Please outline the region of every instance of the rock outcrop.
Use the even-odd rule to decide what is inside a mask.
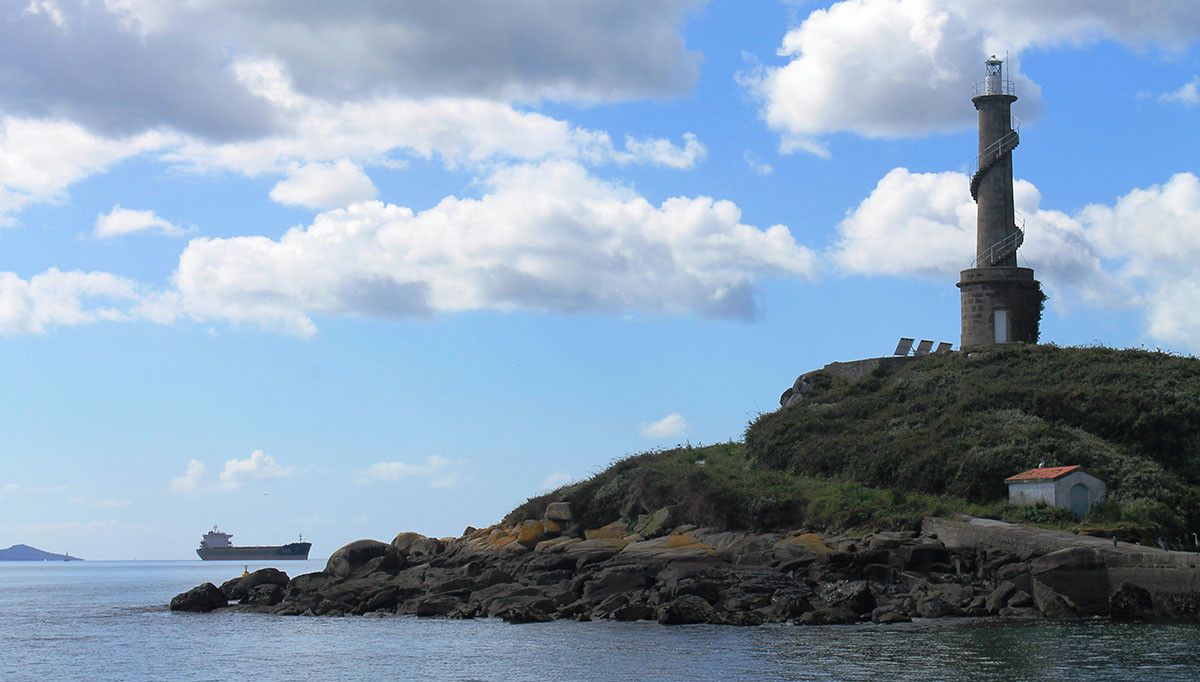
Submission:
[[[929,521],[925,533],[895,532],[856,536],[827,536],[809,531],[747,533],[681,526],[669,528],[670,510],[644,514],[630,525],[621,520],[593,530],[570,526],[571,510],[560,506],[546,510],[549,518],[468,531],[456,539],[434,539],[406,531],[389,543],[359,539],[334,552],[323,571],[292,577],[269,568],[227,582],[220,590],[207,583],[174,598],[172,610],[207,611],[240,599],[240,609],[287,615],[404,615],[441,618],[496,617],[512,623],[536,623],[554,619],[648,621],[670,624],[703,623],[741,625],[782,622],[810,625],[870,622],[887,625],[922,618],[997,616],[1015,618],[1109,615],[1124,620],[1195,617],[1200,611],[1200,594],[1193,588],[1168,593],[1150,578],[1175,565],[1173,559],[1137,560],[1131,551],[1119,562],[1093,542],[1059,532],[1057,540],[1036,529],[1032,540],[990,536],[943,521]]]
[[[204,583],[172,598],[168,608],[173,611],[198,612],[207,612],[227,606],[228,600],[221,590],[211,583]]]

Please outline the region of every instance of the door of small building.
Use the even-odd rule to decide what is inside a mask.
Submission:
[[[1088,512],[1090,507],[1089,500],[1090,495],[1088,487],[1082,484],[1075,484],[1069,490],[1069,498],[1070,508],[1076,519],[1082,519]]]

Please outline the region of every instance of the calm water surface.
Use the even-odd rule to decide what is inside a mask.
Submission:
[[[942,620],[895,626],[770,627],[744,628],[704,626],[666,627],[651,623],[563,622],[515,626],[492,620],[454,621],[405,618],[305,618],[226,613],[176,615],[164,607],[173,595],[204,581],[221,582],[240,573],[243,564],[177,562],[0,563],[0,678],[9,679],[220,680],[370,679],[539,680],[555,679],[770,680],[994,680],[1006,679],[1151,680],[1200,679],[1200,625],[1117,625],[1100,622],[1022,624]],[[322,561],[278,563],[290,575],[321,569]]]

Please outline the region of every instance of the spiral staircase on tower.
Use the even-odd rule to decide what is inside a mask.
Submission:
[[[1006,134],[987,147],[975,160],[970,182],[970,192],[973,200],[978,201],[979,186],[985,176],[1003,159],[1011,156],[1012,152],[1019,144],[1019,120],[1014,117],[1014,123]],[[973,267],[994,266],[1013,254],[1023,244],[1024,234],[1024,220],[1018,213],[1014,231],[978,254]]]

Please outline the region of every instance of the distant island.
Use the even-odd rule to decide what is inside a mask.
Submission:
[[[23,544],[17,544],[5,549],[0,549],[0,561],[83,561],[83,559],[65,554],[57,554],[45,551]]]

